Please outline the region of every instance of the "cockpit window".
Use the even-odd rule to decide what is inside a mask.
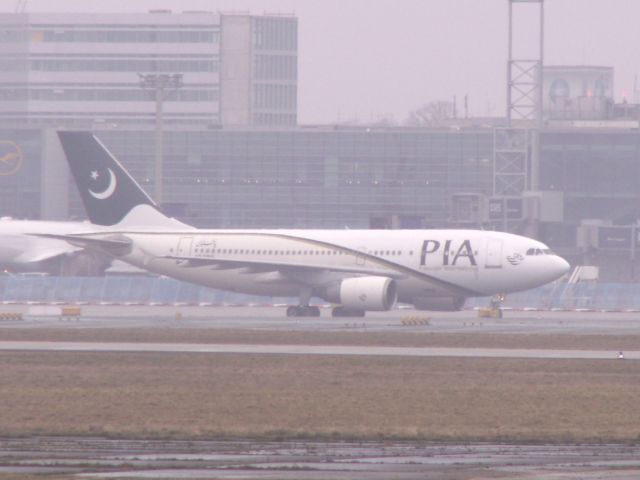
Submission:
[[[527,250],[526,255],[528,256],[549,255],[555,255],[553,251],[550,249],[531,248]]]

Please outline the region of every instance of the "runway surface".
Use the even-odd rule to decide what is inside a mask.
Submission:
[[[261,442],[232,440],[226,441],[130,440],[66,437],[36,437],[28,439],[0,439],[0,473],[62,475],[77,478],[207,479],[302,480],[443,480],[464,479],[485,480],[497,478],[516,480],[544,479],[551,480],[636,480],[640,474],[640,447],[623,445],[539,445],[469,444],[462,445],[410,442],[307,442],[303,441]]]
[[[172,343],[76,342],[0,341],[0,351],[88,352],[146,352],[218,354],[224,353],[243,354],[316,355],[377,356],[429,357],[516,358],[543,359],[571,359],[610,360],[617,359],[619,352],[602,350],[569,350],[470,348],[396,347],[364,346],[306,345],[262,345],[232,344],[184,344]],[[640,351],[624,351],[624,360],[640,360]]]

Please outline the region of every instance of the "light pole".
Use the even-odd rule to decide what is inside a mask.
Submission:
[[[156,105],[155,140],[155,200],[158,205],[162,207],[163,201],[163,107],[164,102],[170,93],[177,90],[183,86],[183,74],[179,73],[169,74],[162,74],[152,73],[146,74],[138,73],[140,80],[140,87],[146,91],[151,93]]]

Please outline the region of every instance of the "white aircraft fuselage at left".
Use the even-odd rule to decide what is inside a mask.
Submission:
[[[165,216],[120,164],[92,134],[84,132],[60,132],[61,141],[91,222],[103,227],[103,231],[87,234],[54,236],[76,245],[95,249],[150,271],[182,280],[219,289],[257,295],[298,296],[301,305],[289,308],[288,315],[319,315],[319,310],[308,305],[310,297],[315,296],[341,305],[334,310],[334,315],[361,314],[368,310],[388,310],[399,300],[425,309],[452,310],[460,308],[466,297],[502,294],[533,288],[557,279],[569,270],[568,262],[553,253],[541,242],[513,234],[475,230],[212,230],[196,229]]]

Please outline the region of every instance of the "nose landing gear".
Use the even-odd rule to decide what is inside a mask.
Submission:
[[[495,294],[491,299],[490,303],[490,307],[496,309],[500,309],[502,305],[506,298],[506,294]]]
[[[505,300],[506,296],[505,294],[495,294],[491,299],[489,308],[483,309],[479,311],[480,316],[495,318],[503,318],[503,312],[501,308],[502,305]]]

